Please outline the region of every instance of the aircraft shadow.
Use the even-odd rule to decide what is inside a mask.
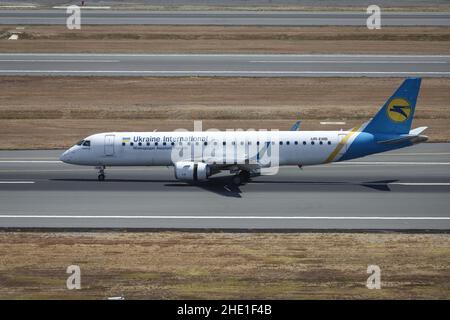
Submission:
[[[238,186],[234,185],[231,181],[231,176],[221,176],[219,177],[212,177],[208,180],[194,183],[189,183],[167,179],[108,179],[101,183],[115,182],[126,183],[163,183],[165,187],[174,188],[199,188],[225,197],[242,198],[242,192],[241,188],[247,184],[252,185],[265,184],[277,186],[288,185],[297,186],[302,189],[309,189],[316,186],[319,187],[323,186],[327,188],[330,187],[334,189],[340,187],[351,188],[357,186],[373,189],[378,191],[391,192],[389,184],[399,180],[385,180],[362,182],[328,181],[303,181],[281,180],[261,180],[263,177],[257,177],[242,185]],[[95,179],[57,178],[50,181],[89,182],[97,184],[100,183]],[[295,188],[289,188],[289,191],[296,191]]]
[[[218,194],[222,196],[237,198],[241,198],[241,194],[242,192],[238,186],[231,184],[231,176],[225,176],[223,177],[213,177],[206,181],[199,182],[195,183],[180,182],[172,180],[152,179],[107,179],[100,183],[104,184],[109,182],[132,183],[164,183],[164,186],[171,187],[201,188],[201,189]],[[98,184],[98,180],[94,179],[68,178],[55,178],[53,179],[49,179],[50,181],[79,182],[88,182]]]
[[[316,186],[361,186],[381,191],[391,191],[389,184],[399,181],[397,180],[384,180],[364,182],[353,182],[331,181],[279,181],[281,180],[273,181],[255,180],[250,183],[259,184],[288,184]]]
[[[199,182],[195,183],[185,183],[181,182],[179,183],[175,183],[165,184],[165,186],[172,187],[195,187],[200,188],[207,191],[215,193],[222,196],[237,198],[242,198],[241,194],[242,192],[239,186],[234,185],[231,181],[231,177],[227,176],[222,177],[213,177],[206,181]]]

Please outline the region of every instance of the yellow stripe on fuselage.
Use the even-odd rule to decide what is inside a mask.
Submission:
[[[358,132],[361,127],[362,126],[357,126],[359,127],[355,127],[349,131],[349,133],[341,140],[333,151],[325,161],[325,163],[328,163],[333,162],[333,161],[340,151],[347,143],[350,138],[357,132]]]

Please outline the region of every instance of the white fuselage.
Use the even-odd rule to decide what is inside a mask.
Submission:
[[[255,156],[253,150],[260,150],[269,144],[275,149],[276,146],[279,157],[279,165],[315,165],[338,160],[346,151],[347,147],[351,142],[349,131],[249,131],[215,132],[205,131],[201,132],[116,132],[95,134],[82,141],[89,141],[89,145],[76,145],[67,150],[61,157],[62,161],[73,164],[99,166],[171,166],[177,161],[192,161],[213,162],[217,164],[239,162]],[[174,148],[184,148],[184,153],[174,152]]]

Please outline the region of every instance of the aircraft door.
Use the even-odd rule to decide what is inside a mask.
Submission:
[[[104,152],[105,156],[114,156],[114,141],[115,135],[105,135],[104,148]]]

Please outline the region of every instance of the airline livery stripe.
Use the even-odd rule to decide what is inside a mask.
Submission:
[[[347,142],[351,137],[355,133],[361,128],[361,126],[353,128],[342,140],[341,140],[333,151],[330,155],[325,161],[325,163],[327,163],[332,162],[340,151],[346,144]]]

